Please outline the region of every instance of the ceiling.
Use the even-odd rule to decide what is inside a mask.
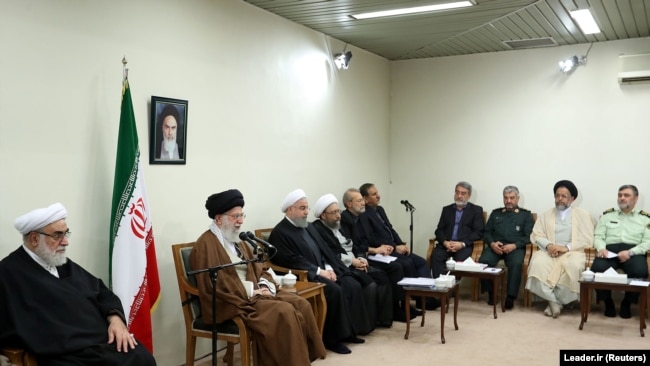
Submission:
[[[446,1],[440,0],[243,0],[251,4],[357,47],[392,60],[401,60],[504,51],[515,49],[502,41],[525,41],[522,48],[540,47],[540,44],[567,45],[644,37],[650,36],[650,0],[474,0],[475,6],[463,9],[415,15],[359,20],[352,19],[347,15],[398,8],[419,6]],[[601,30],[598,34],[584,35],[570,16],[570,10],[590,8]],[[532,39],[543,39],[540,41],[527,41]]]

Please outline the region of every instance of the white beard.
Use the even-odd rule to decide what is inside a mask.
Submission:
[[[176,140],[168,140],[166,138],[163,142],[163,146],[165,151],[171,156],[175,155],[173,154],[176,148]]]
[[[42,236],[37,246],[34,250],[34,253],[42,259],[49,265],[56,267],[60,266],[66,263],[67,259],[65,252],[59,252],[53,251],[49,248],[45,242]]]

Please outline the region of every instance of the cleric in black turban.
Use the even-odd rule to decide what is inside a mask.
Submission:
[[[214,219],[216,215],[224,213],[235,207],[244,207],[244,199],[242,194],[239,190],[235,189],[231,189],[223,192],[213,194],[206,199],[205,207],[208,211],[208,216],[212,219]]]
[[[578,195],[578,191],[575,185],[571,181],[567,180],[563,180],[559,181],[554,185],[553,192],[555,194],[558,188],[563,187],[567,189],[570,193],[574,200],[577,199]]]

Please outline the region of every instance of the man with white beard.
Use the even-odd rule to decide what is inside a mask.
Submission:
[[[347,354],[352,351],[342,342],[353,343],[364,343],[362,339],[356,337],[357,333],[350,306],[365,306],[360,285],[350,276],[346,275],[338,276],[334,268],[326,263],[328,255],[321,250],[326,247],[315,228],[307,222],[310,208],[305,192],[301,189],[296,189],[286,196],[280,207],[285,216],[274,228],[269,237],[269,242],[277,248],[277,252],[272,262],[285,267],[299,269],[308,271],[308,281],[326,283],[324,290],[327,306],[327,311],[323,333],[323,341],[327,349],[340,354]],[[356,286],[357,290],[347,292],[345,288],[352,288]],[[362,313],[366,310],[355,309],[355,313]]]
[[[122,305],[118,297],[107,288],[103,282],[66,257],[66,250],[69,243],[70,231],[66,223],[67,211],[62,204],[56,203],[47,207],[34,210],[17,218],[13,224],[23,237],[23,245],[0,261],[0,345],[26,349],[33,353],[41,366],[82,364],[109,365],[156,365],[155,360],[148,350],[137,342],[127,328]]]
[[[159,159],[164,160],[178,160],[183,157],[183,153],[177,142],[177,137],[179,125],[179,121],[181,120],[178,110],[173,104],[167,104],[160,115],[162,135],[163,139],[160,146]]]
[[[317,358],[324,358],[326,353],[312,309],[308,301],[294,293],[277,287],[270,273],[265,270],[263,264],[253,260],[255,257],[250,247],[239,240],[239,230],[245,219],[243,194],[235,188],[208,196],[205,207],[211,220],[209,228],[200,235],[195,244],[190,255],[191,268],[195,270],[210,268],[221,265],[232,265],[221,270],[214,290],[209,274],[205,272],[196,276],[202,313],[202,319],[205,324],[220,323],[239,315],[258,341],[253,358],[263,365],[307,365]],[[213,317],[212,304],[213,293],[215,295],[218,312]]]

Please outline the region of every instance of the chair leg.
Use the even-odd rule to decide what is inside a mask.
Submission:
[[[196,344],[196,337],[191,335],[187,335],[186,354],[186,366],[192,366],[194,365],[194,361]]]
[[[234,352],[234,343],[232,342],[227,342],[227,346],[225,355],[224,356],[223,361],[229,366],[233,366]]]

